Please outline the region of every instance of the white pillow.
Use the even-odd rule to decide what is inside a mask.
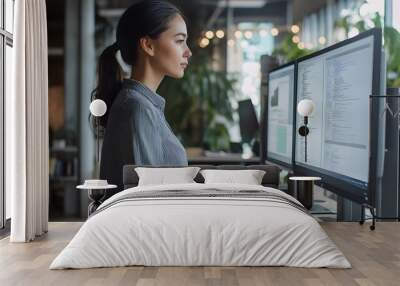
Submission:
[[[206,183],[229,183],[244,184],[257,185],[261,185],[263,177],[266,172],[261,170],[223,170],[208,169],[200,171],[200,172],[204,178]]]
[[[156,168],[136,167],[135,170],[138,175],[139,179],[138,186],[154,185],[173,184],[195,183],[194,179],[200,169],[199,167],[189,167],[167,168]]]

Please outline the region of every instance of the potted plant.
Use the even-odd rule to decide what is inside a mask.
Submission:
[[[384,47],[386,51],[387,63],[387,83],[386,81],[388,87],[400,87],[400,34],[394,27],[383,27],[384,43]],[[336,21],[335,26],[344,30],[346,34],[353,28],[357,28],[358,32],[363,32],[371,28],[376,27],[382,27],[383,20],[381,16],[377,12],[369,16],[363,17],[362,18],[360,14],[356,17],[360,20],[356,21],[351,17],[354,15],[347,15]]]
[[[209,58],[205,52],[199,51],[191,60],[183,78],[178,80],[167,78],[163,81],[159,89],[159,94],[163,96],[166,100],[166,105],[165,114],[173,130],[182,141],[185,146],[190,147],[202,148],[207,147],[211,150],[227,150],[229,146],[229,133],[226,125],[217,119],[222,117],[227,124],[233,121],[232,115],[234,111],[231,104],[231,100],[235,96],[234,89],[235,80],[222,71],[215,71],[210,67]]]

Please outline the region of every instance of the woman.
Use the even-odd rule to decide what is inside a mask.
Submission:
[[[101,99],[106,102],[108,109],[107,113],[101,119],[101,125],[106,129],[102,149],[100,172],[100,177],[119,187],[111,195],[123,189],[122,174],[123,166],[127,164],[146,165],[188,165],[185,149],[173,133],[164,116],[165,100],[155,92],[165,76],[179,78],[183,77],[191,52],[187,45],[187,28],[181,12],[174,6],[168,2],[152,0],[145,0],[129,7],[119,20],[116,33],[116,42],[104,50],[100,57],[98,67],[98,85],[93,94],[92,99]],[[119,50],[125,64],[131,65],[131,75],[129,79],[122,79],[122,71],[116,59],[116,54]]]

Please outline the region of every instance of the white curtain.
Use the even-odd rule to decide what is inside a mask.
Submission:
[[[6,187],[11,189],[11,233],[10,242],[28,242],[48,231],[48,164],[49,160],[48,137],[48,92],[47,29],[45,0],[19,0],[15,2],[14,35],[14,59],[13,86],[14,93],[6,99],[6,163],[7,167],[6,180]]]

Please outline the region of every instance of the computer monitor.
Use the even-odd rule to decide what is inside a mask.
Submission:
[[[259,126],[254,106],[252,103],[251,99],[246,99],[248,100],[243,100],[238,102],[239,123],[242,142],[247,143],[251,143],[254,138],[255,138],[257,133],[259,129]]]
[[[372,175],[369,167],[374,156],[370,144],[370,118],[369,95],[380,93],[381,45],[381,29],[373,29],[355,37],[332,46],[306,57],[298,60],[297,73],[296,104],[303,99],[311,99],[315,105],[315,110],[309,118],[308,126],[310,131],[307,137],[307,162],[305,162],[305,140],[297,131],[299,127],[303,125],[303,118],[296,112],[295,152],[294,165],[295,172],[308,175],[316,175],[323,178],[322,184],[331,188],[344,197],[361,202],[368,200],[368,184]]]
[[[293,160],[293,134],[294,118],[293,111],[295,84],[295,63],[290,63],[273,70],[269,73],[268,80],[268,94],[265,120],[266,126],[266,160],[291,168]]]

